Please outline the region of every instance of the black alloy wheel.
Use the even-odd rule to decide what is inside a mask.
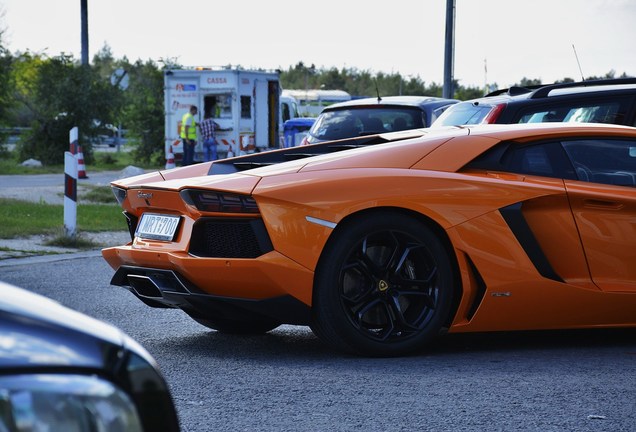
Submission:
[[[337,233],[325,252],[316,279],[314,298],[314,321],[311,327],[320,338],[338,349],[368,356],[391,356],[407,354],[422,347],[440,333],[449,314],[452,302],[454,277],[448,251],[435,233],[425,225],[406,215],[382,213],[349,223]]]

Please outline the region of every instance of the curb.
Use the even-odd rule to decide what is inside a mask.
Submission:
[[[39,264],[85,258],[101,257],[101,250],[90,250],[92,251],[87,251],[75,253],[67,253],[51,255],[46,255],[11,258],[0,260],[0,267],[4,267]]]

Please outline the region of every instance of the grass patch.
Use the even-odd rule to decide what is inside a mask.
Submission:
[[[0,174],[7,175],[32,174],[48,174],[63,173],[64,169],[62,164],[58,165],[53,165],[38,167],[28,167],[22,166],[13,156],[8,158],[0,158]]]
[[[88,184],[82,186],[87,191],[80,196],[80,202],[85,201],[92,203],[111,204],[116,204],[116,199],[113,194],[112,190],[110,186],[96,186]]]
[[[66,235],[62,230],[58,230],[59,232],[56,236],[49,240],[43,243],[48,246],[53,246],[65,248],[82,249],[92,249],[100,245],[90,240],[83,237],[81,233],[76,233],[76,235],[71,237]]]
[[[0,198],[0,238],[11,238],[41,234],[53,234],[64,226],[64,206],[29,202],[12,199]],[[91,232],[127,230],[125,218],[121,215],[121,209],[116,203],[112,205],[98,204],[78,204],[77,209],[77,230]]]
[[[94,162],[90,165],[87,166],[87,170],[104,171],[121,170],[131,165],[146,169],[163,169],[163,166],[152,164],[148,164],[135,161],[132,155],[132,152],[125,152],[99,152],[94,154]]]

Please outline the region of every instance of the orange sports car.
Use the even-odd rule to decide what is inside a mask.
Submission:
[[[148,174],[111,183],[127,218],[132,239],[127,245],[104,249],[102,254],[115,271],[111,284],[125,287],[150,307],[179,308],[201,324],[222,332],[264,333],[282,324],[308,325],[320,339],[336,349],[368,356],[400,356],[420,349],[441,333],[636,326],[636,128],[595,124],[530,124],[522,125],[486,125],[433,130],[422,129],[267,152]]]

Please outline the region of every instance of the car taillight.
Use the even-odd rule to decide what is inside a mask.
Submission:
[[[504,109],[506,105],[507,104],[498,104],[493,107],[490,111],[484,118],[481,123],[486,124],[492,124],[496,123],[497,120],[501,113]]]
[[[206,212],[225,213],[246,213],[253,214],[260,213],[256,202],[251,196],[221,192],[186,189],[180,192],[180,196],[186,203],[195,207],[200,211]]]

